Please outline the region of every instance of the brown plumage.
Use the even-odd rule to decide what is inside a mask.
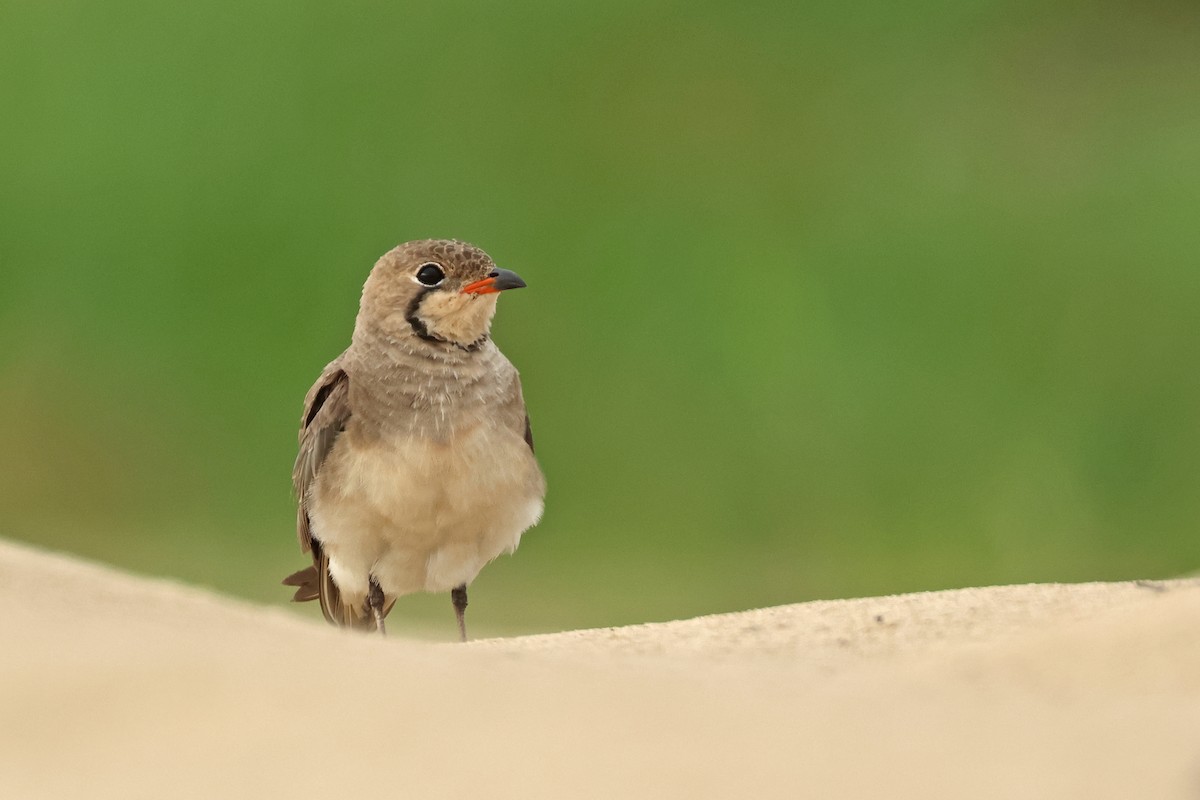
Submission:
[[[411,592],[452,590],[463,638],[466,586],[489,560],[517,545],[521,532],[540,517],[545,484],[533,455],[532,435],[516,371],[489,339],[497,292],[525,285],[515,274],[497,268],[486,254],[469,244],[444,240],[424,240],[399,246],[379,259],[366,282],[350,348],[328,365],[305,397],[293,483],[298,501],[297,534],[302,551],[311,553],[314,564],[289,576],[283,583],[296,587],[294,601],[319,600],[326,619],[340,626],[379,630],[397,597]]]

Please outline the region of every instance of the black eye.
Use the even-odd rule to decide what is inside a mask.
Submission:
[[[428,263],[421,266],[416,275],[419,282],[426,286],[435,286],[441,283],[444,279],[444,273],[441,267],[434,263]]]

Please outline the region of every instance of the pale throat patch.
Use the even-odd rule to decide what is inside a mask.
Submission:
[[[415,316],[423,323],[429,333],[439,338],[451,341],[464,346],[473,344],[487,336],[496,308],[498,294],[476,295],[440,291],[427,294],[421,301]]]

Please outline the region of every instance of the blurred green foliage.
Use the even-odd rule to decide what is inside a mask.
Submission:
[[[1200,12],[1189,2],[653,3],[175,3],[12,0],[0,6],[0,406],[0,534],[281,604],[288,596],[277,580],[305,563],[295,544],[289,479],[301,398],[323,365],[347,344],[361,283],[377,255],[405,239],[444,235],[476,242],[531,286],[502,300],[494,337],[521,370],[550,491],[545,521],[475,583],[471,615],[475,634],[634,622],[809,599],[989,583],[1166,576],[1200,565]],[[453,636],[448,597],[404,599],[395,621]]]

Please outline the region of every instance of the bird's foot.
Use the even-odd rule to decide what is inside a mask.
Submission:
[[[465,622],[465,611],[468,604],[466,586],[465,584],[452,590],[451,594],[457,620],[460,636],[460,641],[466,643],[467,637]]]
[[[382,636],[386,636],[383,611],[385,600],[382,589],[376,580],[372,577],[370,581],[369,589],[367,599],[367,607],[373,618],[378,632]]]

